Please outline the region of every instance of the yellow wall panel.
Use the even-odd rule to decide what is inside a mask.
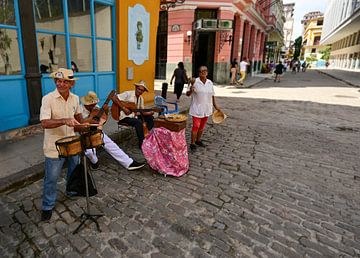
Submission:
[[[121,92],[134,89],[134,83],[144,79],[149,89],[149,92],[143,94],[146,104],[150,104],[153,100],[154,94],[155,63],[156,53],[156,38],[159,15],[160,0],[121,0],[117,2],[116,10],[117,24],[118,24],[117,29],[117,79],[118,83],[117,88],[118,92]],[[147,60],[141,65],[136,65],[132,60],[128,60],[128,6],[133,7],[137,4],[143,5],[146,10],[150,15],[149,49],[149,60]],[[133,68],[134,79],[130,81],[127,78],[127,70],[128,66]]]

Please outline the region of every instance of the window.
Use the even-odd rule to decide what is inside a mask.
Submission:
[[[10,0],[6,1],[1,1],[0,16],[0,75],[21,74],[21,67],[19,47],[18,38],[18,30],[16,22],[14,6],[14,0]]]
[[[311,53],[316,53],[316,48],[312,48]]]
[[[40,29],[53,31],[64,32],[64,20],[62,0],[54,0],[50,1],[44,0],[34,0],[34,9],[35,17],[36,29]]]
[[[97,3],[95,5],[95,14],[96,36],[96,59],[97,71],[102,72],[109,71],[113,70],[113,54],[112,50],[113,48],[112,30],[111,13],[111,7]]]
[[[113,49],[112,6],[98,3],[100,1],[86,0],[33,0],[34,6],[40,66],[42,72],[50,72],[60,67],[71,67],[71,64],[75,64],[79,72],[113,71]],[[67,11],[62,10],[67,5]],[[94,57],[96,52],[96,60]]]
[[[323,20],[317,20],[317,26],[319,26],[323,25]]]
[[[313,45],[319,45],[320,44],[321,36],[316,36],[314,37],[314,41]]]
[[[39,59],[40,69],[42,73],[50,72],[60,67],[66,67],[66,53],[65,36],[63,35],[43,33],[37,33],[37,37],[38,53]]]

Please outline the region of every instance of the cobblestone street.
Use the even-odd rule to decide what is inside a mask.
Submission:
[[[255,257],[360,257],[360,97],[359,88],[354,88],[310,69],[307,73],[286,74],[281,83],[266,80],[250,89],[242,89],[226,86],[217,86],[218,104],[228,116],[224,124],[216,125],[209,120],[203,138],[206,148],[199,148],[193,153],[189,152],[190,171],[180,178],[165,177],[154,172],[147,166],[140,171],[130,172],[119,165],[104,151],[100,151],[100,168],[93,172],[99,193],[90,199],[93,212],[105,214],[98,220],[102,231],[98,232],[94,223],[88,225],[77,234],[72,234],[86,205],[84,197],[69,198],[64,195],[65,181],[61,180],[56,208],[50,223],[40,222],[42,180],[0,195],[0,249],[1,257],[59,257]],[[129,154],[139,160],[144,160],[133,134],[129,140],[122,141],[118,144]],[[189,117],[186,135],[189,143],[191,121]],[[181,101],[190,101],[183,94]]]

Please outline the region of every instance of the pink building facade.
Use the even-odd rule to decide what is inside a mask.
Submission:
[[[159,22],[167,22],[167,31],[166,68],[163,69],[163,79],[170,79],[174,69],[180,61],[184,62],[188,75],[197,76],[197,70],[202,65],[208,66],[209,70],[209,78],[218,83],[225,83],[229,82],[229,75],[231,60],[236,58],[238,62],[244,58],[251,62],[248,72],[252,74],[260,71],[264,58],[264,49],[269,31],[273,28],[272,21],[269,11],[271,4],[271,0],[223,0],[219,1],[203,0],[192,1],[186,0],[184,4],[169,10],[166,18]]]

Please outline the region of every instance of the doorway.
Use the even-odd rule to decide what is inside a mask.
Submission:
[[[159,21],[157,33],[156,55],[155,74],[155,78],[158,79],[166,79],[166,74],[167,52],[167,46],[168,40],[167,42],[168,34],[168,12],[166,11],[161,11],[159,15]]]
[[[215,32],[197,32],[196,38],[197,36],[197,38],[193,56],[193,69],[192,74],[196,77],[198,77],[198,70],[200,66],[207,66],[208,70],[208,79],[213,80],[214,62],[215,40]]]

